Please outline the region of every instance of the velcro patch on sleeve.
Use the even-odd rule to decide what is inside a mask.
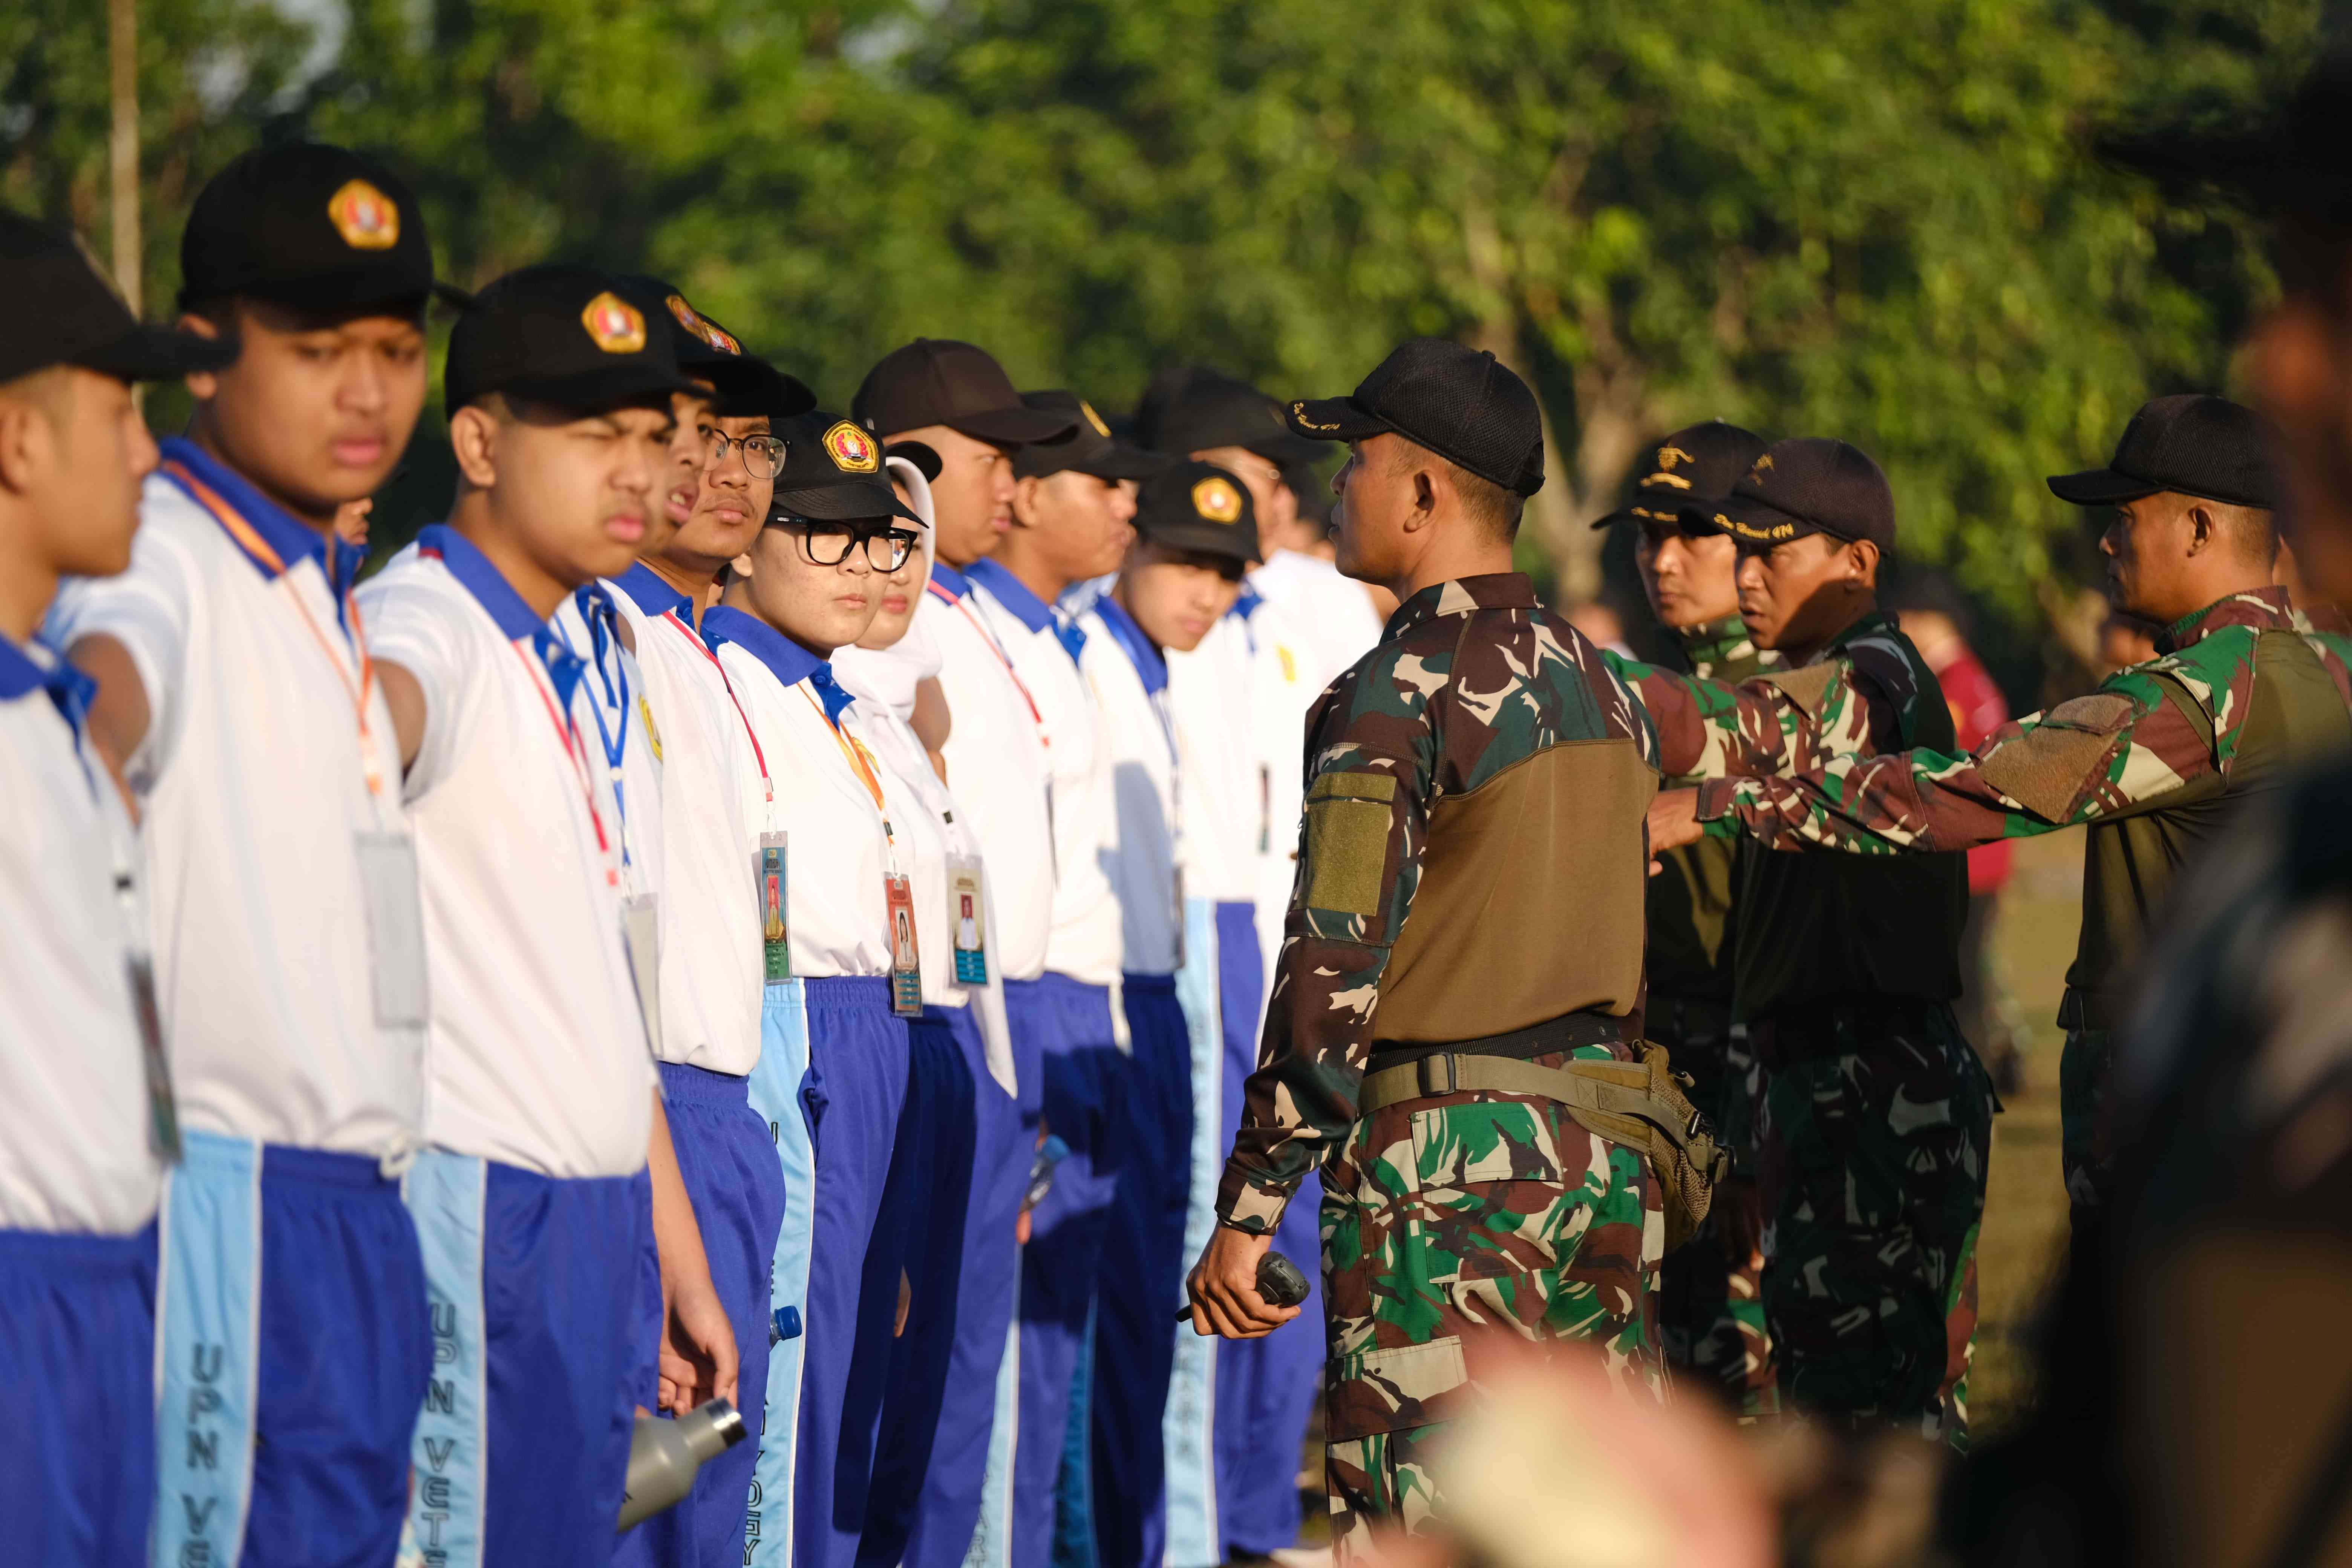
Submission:
[[[2070,700],[2051,710],[2034,729],[2000,745],[1987,755],[1978,771],[1984,781],[2045,821],[2064,822],[2114,747],[2114,739],[2136,716],[2137,707],[2128,698],[2114,693],[2099,693]]]
[[[1769,672],[1759,678],[1777,687],[1809,718],[1819,718],[1827,694],[1840,670],[1835,661],[1823,661],[1791,669]]]
[[[1365,773],[1327,773],[1313,781],[1306,798],[1304,907],[1370,919],[1379,913],[1397,780],[1393,775]]]

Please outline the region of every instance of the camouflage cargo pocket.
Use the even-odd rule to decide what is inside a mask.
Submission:
[[[1451,1410],[1445,1396],[1468,1384],[1469,1375],[1461,1339],[1447,1335],[1415,1345],[1367,1349],[1332,1358],[1328,1364],[1326,1439],[1334,1445],[1378,1434],[1411,1429],[1444,1418]]]
[[[1419,1265],[1415,1272],[1431,1285],[1541,1273],[1558,1268],[1562,1246],[1572,1248],[1575,1236],[1559,1234],[1563,1220],[1580,1230],[1580,1219],[1567,1215],[1558,1114],[1550,1107],[1519,1100],[1494,1100],[1416,1110],[1411,1118],[1412,1190],[1406,1202],[1405,1243]]]

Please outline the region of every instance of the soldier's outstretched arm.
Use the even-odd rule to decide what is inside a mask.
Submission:
[[[1658,735],[1660,770],[1668,778],[1707,778],[1771,775],[1790,771],[1806,739],[1817,729],[1814,719],[1775,676],[1760,676],[1739,684],[1706,679],[1625,658],[1605,649],[1600,651],[1608,667],[1650,716]]]
[[[2210,729],[2199,723],[2194,700],[2160,676],[2136,669],[2119,673],[2094,693],[2005,725],[1972,754],[1952,755],[1923,750],[1872,757],[1835,756],[1823,768],[1784,777],[1708,780],[1687,804],[1706,835],[1725,837],[1743,830],[1773,847],[1821,847],[1868,854],[1954,851],[2189,801],[2222,786]],[[1673,819],[1680,802],[1661,806],[1653,826]]]

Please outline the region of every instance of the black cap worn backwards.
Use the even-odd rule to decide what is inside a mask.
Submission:
[[[2166,490],[2265,510],[2277,508],[2280,489],[2269,426],[2255,411],[2214,395],[2179,395],[2151,400],[2134,413],[2106,468],[2049,478],[2046,484],[2058,498],[2081,506],[2116,505]]]
[[[857,424],[836,414],[814,412],[797,417],[782,431],[787,443],[784,466],[775,479],[770,521],[805,520],[845,521],[898,516],[920,524],[920,517],[900,501],[883,465],[885,453],[881,442]]]
[[[1895,520],[1891,487],[1876,463],[1853,445],[1829,438],[1790,438],[1766,448],[1724,498],[1686,503],[1679,514],[1687,527],[1728,534],[1738,543],[1767,547],[1814,532],[1849,542],[1869,541],[1891,556],[1895,547]]]
[[[1445,458],[1459,467],[1525,498],[1543,485],[1542,428],[1538,405],[1526,383],[1492,355],[1444,340],[1420,337],[1397,348],[1345,398],[1293,401],[1285,412],[1289,427],[1302,437],[1327,441],[1356,441],[1391,432]]]
[[[593,410],[666,400],[671,392],[701,390],[678,367],[672,333],[624,296],[620,279],[594,268],[544,263],[509,273],[484,288],[457,322],[449,342],[445,375],[445,405],[453,412],[492,392],[566,409]]]
[[[885,356],[867,374],[853,397],[850,415],[871,432],[887,437],[929,426],[944,426],[977,439],[1007,447],[1066,439],[1076,433],[1077,418],[1025,405],[1000,364],[987,352],[969,343],[947,340],[918,339]]]
[[[1077,419],[1076,435],[1066,440],[1045,445],[1025,446],[1014,450],[1012,462],[1016,478],[1043,478],[1065,471],[1074,471],[1108,480],[1145,479],[1164,466],[1164,459],[1113,437],[1108,425],[1090,405],[1070,391],[1055,389],[1021,394],[1024,405]]]
[[[1289,432],[1279,403],[1244,382],[1204,367],[1177,367],[1159,373],[1147,388],[1135,415],[1136,440],[1151,450],[1179,457],[1231,446],[1244,448],[1278,463],[1308,456],[1318,449]]]
[[[139,323],[71,231],[0,209],[0,383],[55,365],[72,364],[131,382],[164,379],[221,367],[236,357],[235,341],[212,339]]]
[[[1221,556],[1244,565],[1262,558],[1254,509],[1247,489],[1228,471],[1200,460],[1172,461],[1141,484],[1134,523],[1142,541],[1168,549]]]
[[[1596,520],[1591,526],[1599,530],[1620,521],[1676,522],[1685,504],[1725,497],[1767,448],[1767,443],[1755,434],[1718,419],[1675,431],[1646,454],[1632,504]]]
[[[346,149],[317,143],[294,143],[249,151],[216,174],[199,193],[182,237],[180,307],[184,310],[211,300],[237,295],[309,310],[421,304],[435,292],[461,300],[463,293],[436,284],[423,213],[407,186],[382,164]]]
[[[691,378],[709,382],[718,397],[718,412],[727,416],[765,416],[782,419],[813,411],[816,395],[804,384],[742,348],[740,339],[688,302],[682,292],[664,280],[646,275],[625,275],[620,280],[623,296],[646,314],[666,323],[678,364]]]

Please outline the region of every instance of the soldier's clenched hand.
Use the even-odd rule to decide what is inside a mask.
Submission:
[[[1271,1235],[1247,1233],[1222,1225],[1216,1227],[1187,1279],[1195,1331],[1235,1340],[1263,1337],[1299,1314],[1300,1307],[1276,1307],[1264,1300],[1255,1286],[1259,1264],[1271,1247]]]
[[[1650,851],[1653,857],[1697,840],[1702,836],[1696,815],[1697,790],[1692,789],[1662,790],[1653,800],[1646,813]]]

